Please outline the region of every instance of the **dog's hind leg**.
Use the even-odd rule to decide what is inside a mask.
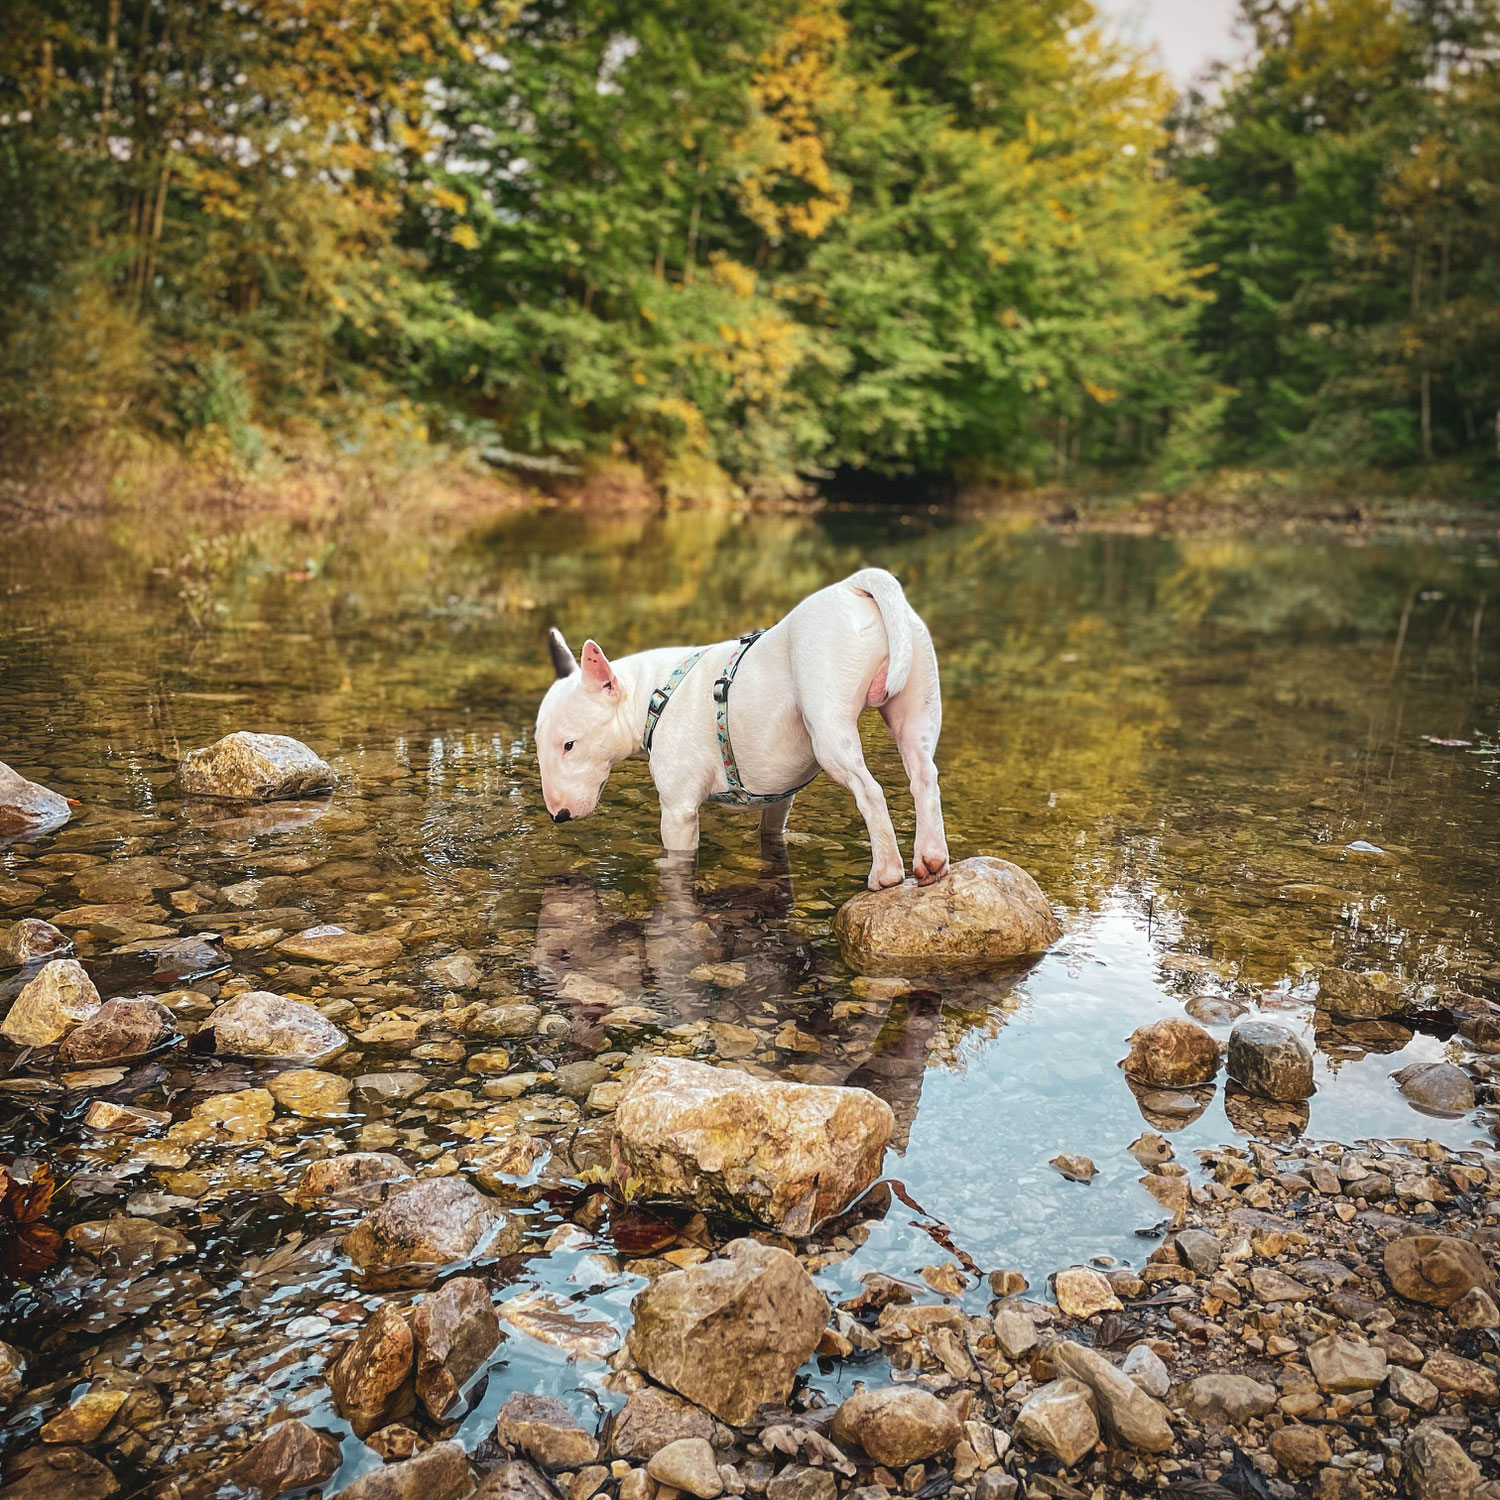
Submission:
[[[690,859],[695,856],[699,845],[700,829],[699,804],[676,803],[671,805],[663,804],[661,812],[661,837],[663,846],[668,856],[684,856]]]
[[[760,825],[761,838],[763,846],[784,844],[787,821],[794,797],[789,795],[785,798],[762,805]]]
[[[910,676],[900,692],[881,706],[881,713],[901,755],[909,781],[915,809],[914,873],[921,885],[931,884],[946,871],[949,858],[934,755],[941,727],[941,700],[936,655],[925,626],[913,625],[913,656]]]
[[[865,764],[856,720],[838,727],[809,725],[816,759],[829,778],[852,791],[869,833],[872,852],[872,868],[867,882],[870,889],[876,890],[900,884],[905,877],[905,868],[883,791]]]

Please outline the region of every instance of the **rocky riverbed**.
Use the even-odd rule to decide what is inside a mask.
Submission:
[[[750,826],[714,823],[696,880],[655,868],[651,810],[627,768],[596,819],[560,832],[532,814],[521,647],[515,703],[443,730],[467,688],[399,675],[432,629],[448,663],[470,605],[434,608],[425,592],[391,607],[376,674],[351,642],[338,698],[311,617],[230,601],[225,636],[161,679],[184,736],[163,735],[39,613],[47,653],[0,681],[24,755],[0,868],[0,1157],[6,1176],[0,1352],[0,1494],[7,1500],[276,1496],[661,1500],[1058,1496],[1492,1496],[1500,1492],[1495,1450],[1500,1189],[1493,877],[1499,869],[1482,773],[1438,746],[1377,816],[1325,737],[1304,757],[1285,731],[1269,768],[1237,719],[1179,722],[1192,754],[1158,748],[1143,807],[1119,774],[1129,726],[1089,749],[1089,694],[1020,704],[1004,728],[972,692],[955,630],[945,779],[959,853],[1002,852],[1041,881],[1040,958],[986,971],[883,972],[833,920],[862,863],[858,818],[826,787],[799,798],[790,851],[762,864]],[[981,758],[1060,722],[1075,726],[1056,766],[1006,761],[1004,794]],[[265,742],[190,756],[243,727],[289,729],[312,750]],[[117,614],[111,629],[146,661],[146,642]]]

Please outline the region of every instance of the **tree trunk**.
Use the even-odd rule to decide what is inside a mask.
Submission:
[[[118,47],[121,0],[110,0],[107,28],[106,47],[107,59],[102,83],[99,136],[99,147],[101,154],[108,154],[108,139]]]

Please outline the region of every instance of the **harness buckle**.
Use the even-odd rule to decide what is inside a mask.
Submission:
[[[727,698],[731,679],[726,674],[717,679],[714,684],[713,693],[714,700],[721,705],[727,704]]]
[[[648,715],[658,718],[663,713],[669,699],[664,688],[658,687],[653,692],[648,704]]]

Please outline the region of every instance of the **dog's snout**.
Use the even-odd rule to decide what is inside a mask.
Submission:
[[[561,808],[552,815],[554,823],[564,823],[571,820],[571,812],[566,808]]]

